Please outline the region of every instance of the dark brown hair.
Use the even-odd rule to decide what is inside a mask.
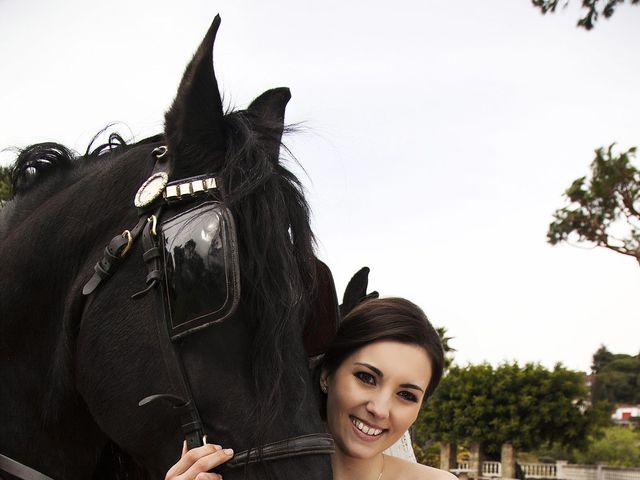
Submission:
[[[444,367],[444,354],[440,339],[436,331],[427,318],[425,314],[418,306],[403,298],[385,298],[368,300],[358,305],[345,317],[340,326],[324,357],[321,368],[330,375],[336,371],[345,359],[355,352],[371,343],[383,340],[391,340],[424,348],[432,364],[432,375],[426,390],[423,401],[430,397],[441,380]]]

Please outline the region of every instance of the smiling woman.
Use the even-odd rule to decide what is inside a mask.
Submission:
[[[421,406],[434,391],[442,376],[444,359],[442,347],[437,333],[418,306],[401,298],[370,299],[357,306],[346,316],[325,355],[319,370],[318,381],[323,397],[322,414],[326,421],[327,429],[334,438],[336,450],[332,456],[333,480],[412,480],[451,480],[456,477],[447,472],[387,455],[383,452],[396,442],[416,420]],[[218,446],[207,445],[187,453],[167,475],[167,480],[218,478],[216,474],[203,472],[228,460],[233,452],[224,451]]]
[[[443,352],[438,335],[421,309],[409,301],[399,298],[369,300],[359,305],[347,315],[325,356],[320,375],[320,388],[327,395],[325,412],[328,429],[336,442],[336,451],[332,458],[334,479],[438,479],[451,478],[449,473],[383,454],[385,450],[395,443],[414,422],[424,401],[432,394],[441,379],[443,368]]]
[[[354,458],[369,458],[373,451],[387,448],[397,441],[404,432],[410,427],[417,417],[423,396],[431,376],[431,363],[425,351],[420,347],[393,341],[382,340],[363,347],[347,358],[333,374],[324,373],[322,380],[322,389],[332,395],[327,395],[328,426],[340,451]]]

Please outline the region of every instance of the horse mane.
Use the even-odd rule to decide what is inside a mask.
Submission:
[[[300,361],[302,331],[315,286],[314,237],[310,227],[310,212],[301,183],[284,165],[279,151],[289,152],[281,143],[282,124],[253,114],[248,109],[225,114],[223,122],[226,132],[226,150],[224,166],[220,173],[226,194],[226,202],[233,213],[238,228],[241,257],[251,261],[240,261],[243,302],[250,309],[249,321],[254,332],[251,361],[255,390],[260,399],[250,419],[256,426],[256,443],[260,444],[270,429],[272,420],[288,409],[288,415],[295,415],[291,408],[306,399],[293,397],[293,392],[304,392],[305,362]],[[285,375],[285,368],[299,368],[295,374]],[[295,128],[289,127],[285,130],[290,133]]]
[[[158,141],[163,135],[156,135],[145,139],[139,142],[130,144],[117,132],[110,133],[107,141],[101,144],[95,145],[100,136],[113,125],[109,125],[94,135],[86,149],[85,154],[81,156],[69,148],[57,142],[45,142],[33,144],[18,150],[18,154],[11,171],[11,183],[12,197],[30,192],[33,188],[42,184],[44,180],[53,176],[64,177],[60,172],[66,172],[80,165],[85,161],[95,160],[108,154],[118,153],[130,146]]]
[[[45,179],[59,172],[68,170],[72,168],[77,155],[71,150],[61,144],[53,142],[44,142],[31,145],[20,151],[11,172],[11,179],[12,197],[25,193]]]
[[[97,145],[98,140],[112,125],[108,126],[96,133],[88,145],[83,156],[63,144],[55,142],[41,142],[16,150],[18,154],[11,168],[10,184],[11,188],[10,201],[3,204],[0,208],[2,215],[0,223],[0,238],[29,212],[53,193],[76,181],[90,171],[88,163],[97,160],[106,160],[137,145],[156,142],[162,138],[162,134],[155,135],[134,143],[129,143],[117,132],[110,133],[106,142]]]

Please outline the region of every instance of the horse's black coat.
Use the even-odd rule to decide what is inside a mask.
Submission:
[[[35,145],[21,153],[14,174],[14,199],[0,210],[0,452],[58,479],[117,478],[161,478],[179,456],[182,436],[170,406],[158,403],[140,409],[136,403],[146,395],[172,390],[161,356],[152,294],[136,302],[129,297],[144,286],[145,270],[139,245],[135,246],[118,272],[87,300],[80,293],[108,239],[137,223],[137,215],[131,199],[153,168],[152,148],[168,145],[174,179],[212,172],[223,181],[228,204],[237,222],[241,266],[242,298],[234,317],[183,339],[180,347],[193,394],[211,439],[237,451],[292,436],[323,431],[302,345],[302,330],[314,298],[315,261],[308,209],[299,181],[279,161],[279,151],[289,90],[282,88],[265,92],[245,110],[224,115],[212,64],[212,49],[219,22],[218,16],[186,71],[173,106],[167,114],[164,134],[129,146],[114,137],[91,153],[79,157],[58,144]],[[226,474],[224,478],[330,479],[329,457],[310,456],[273,462]]]

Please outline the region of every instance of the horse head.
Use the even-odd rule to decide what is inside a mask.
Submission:
[[[115,141],[78,159],[58,145],[39,148],[50,156],[57,151],[65,168],[41,169],[42,152],[34,146],[21,154],[15,167],[16,197],[0,211],[2,340],[0,452],[55,478],[158,478],[179,458],[183,438],[198,443],[200,433],[240,454],[237,468],[225,470],[224,478],[330,479],[329,444],[319,415],[317,393],[307,369],[307,353],[322,350],[316,339],[330,337],[336,314],[335,293],[329,271],[316,259],[307,203],[297,178],[281,163],[280,148],[289,89],[279,87],[259,95],[246,110],[224,113],[212,61],[213,47],[220,20],[217,16],[184,74],[173,104],[166,115],[164,134],[132,145],[117,146]],[[169,204],[160,194],[173,186],[177,193]],[[32,171],[43,173],[41,181],[24,182]],[[314,329],[306,350],[303,341],[305,327]],[[158,173],[161,189],[147,180]],[[131,204],[137,190],[137,209]],[[213,231],[209,239],[202,228]]]

